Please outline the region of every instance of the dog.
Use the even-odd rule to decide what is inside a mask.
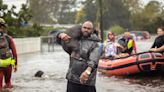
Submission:
[[[40,70],[36,72],[34,76],[37,77],[42,77],[44,73],[44,72]]]
[[[44,73],[44,72],[40,70],[36,72],[34,76],[40,78],[48,79],[50,77]]]

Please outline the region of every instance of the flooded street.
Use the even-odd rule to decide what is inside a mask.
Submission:
[[[96,92],[164,92],[164,50],[163,46],[164,40],[164,0],[0,0],[0,83],[0,92],[66,92],[68,87],[70,91],[75,90],[75,91],[83,89],[84,92],[89,89],[89,91],[96,89]],[[76,84],[77,82],[85,85],[82,87]],[[95,87],[90,88],[86,85],[95,85]],[[66,84],[70,82],[70,86]],[[96,60],[98,64],[95,64]],[[96,84],[94,83],[96,78]]]
[[[13,92],[50,92],[63,92],[66,90],[66,86],[65,73],[67,72],[68,64],[68,56],[65,52],[61,51],[57,51],[59,52],[51,53],[36,53],[24,55],[20,56],[19,61],[18,71],[17,73],[13,73],[13,84],[15,87],[13,88]],[[39,70],[41,70],[45,72],[45,75],[49,76],[45,78],[38,78],[34,77],[35,73]]]
[[[66,92],[66,86],[67,82],[65,78],[66,73],[68,68],[69,60],[69,58],[67,54],[62,50],[61,51],[61,47],[57,46],[55,49],[55,52],[51,52],[35,53],[29,54],[19,55],[19,61],[18,70],[15,74],[13,72],[12,83],[14,87],[9,91],[12,92]],[[108,76],[104,75],[99,72],[98,71],[97,77],[97,81],[96,85],[97,89],[97,92],[164,92],[164,74],[160,75],[161,74],[156,74],[142,75],[124,76],[120,77],[116,76]],[[139,41],[141,42],[137,42],[137,48],[138,46],[140,52],[142,51],[146,51],[150,48],[152,43],[151,41],[146,43],[146,46],[144,41]],[[44,72],[46,76],[45,78],[38,78],[34,77],[34,74],[39,70],[45,71]]]

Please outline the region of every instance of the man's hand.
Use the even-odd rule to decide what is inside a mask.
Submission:
[[[16,67],[12,69],[14,70],[12,71],[17,72],[17,67]]]
[[[87,79],[88,81],[89,76],[85,70],[81,75],[80,78],[80,83],[82,84],[86,83]]]
[[[121,45],[117,43],[115,43],[115,46],[118,48],[124,49],[125,48]]]
[[[148,51],[159,52],[164,51],[164,45],[160,46],[162,47],[156,48],[152,48]]]
[[[93,68],[89,67],[81,74],[80,79],[80,83],[82,84],[86,83],[86,82],[88,79],[90,74],[91,74],[92,69]]]
[[[59,36],[60,39],[64,41],[68,41],[72,38],[70,36],[65,33],[60,33]]]

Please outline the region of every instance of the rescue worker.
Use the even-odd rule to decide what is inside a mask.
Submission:
[[[136,45],[134,40],[130,33],[131,32],[125,32],[122,38],[118,40],[118,44],[120,44],[120,48],[121,48],[120,52],[123,53],[127,53],[128,55],[132,54],[133,49],[136,54],[137,52]]]
[[[70,58],[70,63],[68,71],[66,77],[68,81],[67,86],[67,92],[96,92],[95,84],[96,82],[96,75],[99,58],[100,56],[98,42],[98,38],[96,34],[94,33],[93,26],[92,22],[88,21],[85,22],[81,25],[83,26],[78,26],[71,28],[73,29],[68,29],[65,33],[61,32],[62,33],[58,33],[57,37],[58,43],[60,43],[65,51],[69,54]]]
[[[1,88],[2,90],[3,86],[3,76],[5,80],[4,83],[5,81],[5,85],[4,87],[7,88],[12,88],[11,82],[12,68],[13,68],[16,73],[17,69],[17,56],[16,49],[14,43],[13,38],[6,33],[6,24],[3,18],[0,18],[0,90]]]

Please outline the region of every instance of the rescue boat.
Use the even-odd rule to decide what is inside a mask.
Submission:
[[[100,59],[99,62],[98,70],[101,72],[106,74],[110,76],[111,75],[127,75],[143,72],[159,71],[163,71],[164,69],[164,55],[160,54],[162,53],[147,52],[143,52],[145,53],[141,53],[134,55],[133,55],[123,58],[113,60],[105,59]]]

